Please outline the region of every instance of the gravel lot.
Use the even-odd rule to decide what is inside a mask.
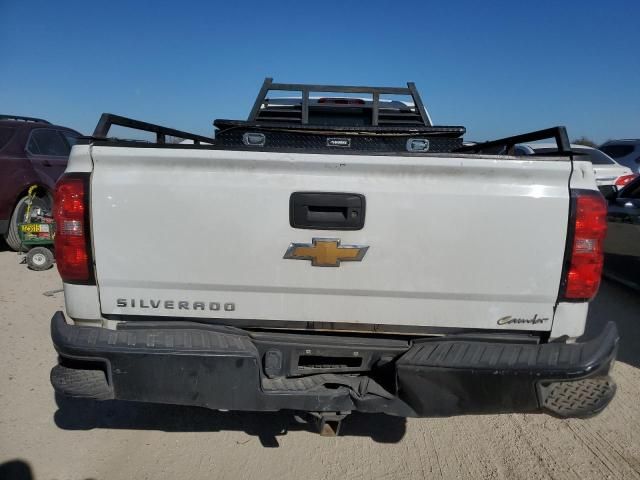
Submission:
[[[327,438],[309,432],[307,426],[296,424],[291,415],[224,413],[197,408],[146,405],[122,402],[94,403],[56,399],[49,383],[49,372],[56,359],[49,337],[49,323],[52,312],[63,307],[63,295],[43,296],[43,292],[61,288],[56,269],[34,273],[18,263],[17,255],[2,246],[0,250],[0,460],[0,479],[8,471],[6,461],[36,479],[116,479],[247,478],[310,479],[446,478],[491,479],[536,478],[640,478],[640,294],[605,280],[590,312],[587,336],[595,334],[608,319],[616,320],[622,335],[619,360],[613,371],[619,387],[616,398],[605,412],[591,420],[560,420],[541,415],[469,416],[444,419],[401,419],[379,415],[353,415],[343,428],[343,437]]]

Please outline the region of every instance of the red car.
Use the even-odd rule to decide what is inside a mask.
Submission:
[[[53,125],[45,120],[29,117],[0,115],[0,234],[14,251],[20,249],[20,240],[18,236],[17,224],[23,221],[26,209],[27,191],[31,185],[38,185],[37,196],[33,204],[50,210],[54,186],[58,178],[65,170],[70,150],[76,140],[81,134],[69,128]]]

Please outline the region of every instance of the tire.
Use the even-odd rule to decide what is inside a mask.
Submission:
[[[43,271],[48,269],[52,267],[54,262],[54,256],[50,249],[43,247],[35,247],[27,252],[26,259],[28,268],[35,271]]]
[[[18,224],[24,222],[24,217],[28,205],[27,204],[28,197],[24,195],[18,202],[12,214],[7,232],[5,235],[5,240],[9,247],[15,251],[26,251],[27,249],[22,246],[18,231]],[[51,198],[47,195],[43,197],[33,197],[33,207],[41,207],[45,209],[50,209],[52,204]]]

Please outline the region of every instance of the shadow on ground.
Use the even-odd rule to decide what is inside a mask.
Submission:
[[[249,435],[256,436],[264,447],[279,447],[277,437],[284,435],[291,431],[302,431],[317,432],[313,424],[297,422],[293,412],[221,412],[204,408],[172,405],[147,404],[114,400],[101,402],[68,398],[56,396],[58,409],[53,418],[58,427],[67,430],[88,430],[96,428],[145,430],[156,430],[170,432],[191,432],[242,431]],[[343,423],[340,436],[366,436],[379,443],[398,443],[406,433],[406,419],[382,414],[364,414],[354,413],[346,418]]]
[[[32,469],[28,463],[20,459],[16,459],[0,464],[0,479],[5,480],[34,480]]]
[[[6,243],[3,237],[0,234],[0,252],[11,251],[11,249]]]
[[[33,474],[31,467],[29,463],[20,459],[16,459],[0,464],[0,480],[36,480]],[[91,480],[90,478],[85,480]]]
[[[603,279],[597,298],[590,305],[584,339],[589,339],[598,335],[608,321],[616,322],[620,336],[617,360],[626,363],[640,369],[640,293],[637,291],[611,280]]]

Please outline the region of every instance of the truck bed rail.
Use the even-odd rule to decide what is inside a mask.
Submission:
[[[109,113],[103,113],[93,133],[92,137],[98,139],[107,139],[110,130],[112,126],[116,125],[142,131],[152,132],[156,134],[156,143],[165,145],[167,136],[171,136],[191,140],[196,144],[205,143],[214,144],[215,140],[211,138],[170,128],[157,125]]]
[[[526,143],[549,139],[551,138],[555,139],[558,149],[557,155],[570,155],[574,154],[571,149],[569,138],[565,127],[560,126],[550,128],[536,131],[491,141],[483,142],[472,145],[466,145],[454,151],[461,153],[478,153],[501,154],[510,154],[510,149],[516,145],[522,143]],[[545,152],[545,156],[554,155]]]

